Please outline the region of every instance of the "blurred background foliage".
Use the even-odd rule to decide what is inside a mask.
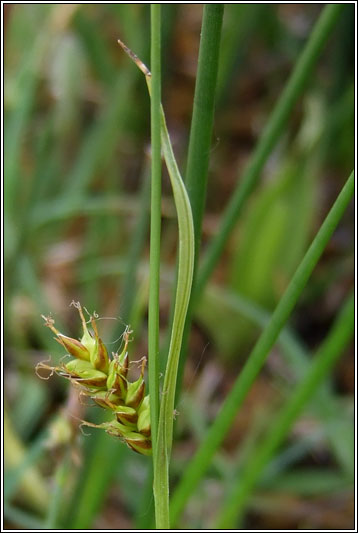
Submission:
[[[117,46],[118,36],[149,64],[149,4],[5,4],[5,12],[5,337],[5,452],[6,470],[5,513],[8,527],[121,529],[152,526],[153,514],[148,459],[135,455],[105,433],[94,430],[84,437],[78,429],[78,419],[101,420],[100,408],[86,408],[62,379],[39,380],[34,371],[36,363],[49,357],[56,362],[64,355],[42,324],[40,315],[52,313],[60,330],[78,338],[80,324],[70,302],[75,299],[104,318],[100,323],[102,337],[115,352],[127,322],[135,329],[129,355],[136,360],[147,354],[147,306],[149,239],[149,102],[143,77]],[[275,307],[312,238],[354,165],[354,6],[347,4],[284,134],[265,167],[260,184],[250,198],[211,281],[195,311],[182,397],[178,406],[177,438],[172,465],[174,481],[183,469],[225,397],[268,316]],[[203,225],[203,251],[215,232],[223,211],[269,115],[323,5],[315,4],[226,4],[225,9],[207,204]],[[317,396],[267,469],[249,505],[246,521],[247,528],[351,528],[353,523],[353,347],[342,358],[326,386],[325,406]],[[278,343],[238,416],[231,432],[187,508],[180,524],[184,527],[208,528],[242,465],[299,376],[302,365],[325,336],[353,282],[353,208],[345,216],[309,282],[291,320],[287,342],[295,342],[296,352]],[[202,10],[201,4],[163,4],[163,100],[173,144],[180,166],[184,170],[196,72]],[[176,255],[176,220],[169,181],[164,173],[163,194],[161,321],[164,339],[170,306]]]

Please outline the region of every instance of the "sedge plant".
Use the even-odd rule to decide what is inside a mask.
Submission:
[[[173,523],[177,521],[187,501],[208,467],[214,454],[222,442],[230,427],[249,390],[267,358],[279,334],[289,317],[308,279],[351,200],[354,193],[354,173],[352,172],[297,269],[290,283],[266,326],[254,347],[243,369],[237,378],[233,387],[227,396],[221,409],[210,429],[205,436],[199,448],[187,467],[185,472],[173,495],[171,510]]]
[[[191,292],[194,263],[194,230],[192,212],[187,192],[174,156],[158,91],[158,83],[154,83],[156,94],[152,102],[154,149],[152,171],[152,222],[151,241],[152,245],[151,266],[154,274],[151,286],[150,315],[154,334],[150,338],[151,389],[152,399],[145,392],[144,372],[145,360],[143,361],[140,377],[131,384],[127,378],[129,361],[127,349],[131,332],[127,329],[124,334],[124,347],[121,353],[110,357],[98,333],[95,317],[89,316],[93,332],[90,334],[80,303],[73,303],[79,312],[83,328],[83,335],[81,341],[65,336],[56,329],[52,317],[44,317],[45,323],[56,335],[56,339],[74,359],[51,368],[45,363],[39,363],[38,368],[53,370],[68,379],[97,404],[113,412],[115,419],[98,425],[83,421],[82,424],[104,429],[109,434],[121,438],[133,450],[144,455],[152,454],[152,434],[154,434],[154,482],[153,487],[156,515],[156,525],[158,529],[169,529],[169,467],[172,445],[176,381],[184,326]],[[158,130],[160,134],[163,152],[171,181],[178,219],[179,239],[177,285],[171,339],[160,404],[159,420],[156,416],[158,398],[158,367],[156,363],[158,356],[158,303],[160,218],[160,166],[157,161],[161,146],[157,141]],[[144,74],[150,94],[152,98],[152,74],[146,66],[120,39],[120,45]],[[159,6],[152,6],[152,28],[156,33],[159,29],[160,14]],[[152,53],[154,64],[158,63],[159,37]],[[160,69],[155,72],[160,80]]]
[[[173,436],[174,411],[176,383],[182,339],[187,311],[191,292],[194,263],[194,230],[192,212],[187,192],[179,171],[172,148],[166,124],[163,108],[160,106],[161,136],[163,153],[172,185],[174,198],[177,211],[179,235],[178,262],[178,273],[172,330],[166,369],[161,397],[156,445],[153,463],[154,467],[154,477],[153,490],[155,502],[156,520],[157,529],[169,529],[169,467]],[[139,58],[123,43],[118,42],[144,74],[150,95],[152,94],[151,73]]]
[[[210,144],[213,120],[223,5],[204,6],[203,39],[199,60],[198,81],[189,148],[186,187],[178,169],[168,132],[161,102],[161,4],[152,4],[151,9],[151,71],[121,40],[117,41],[145,76],[151,103],[151,222],[150,247],[148,365],[149,395],[144,380],[145,360],[141,365],[140,377],[132,382],[128,377],[130,329],[125,329],[123,350],[110,356],[99,335],[95,315],[86,322],[81,305],[76,303],[83,326],[83,335],[81,341],[64,336],[56,327],[52,317],[45,316],[45,323],[73,359],[51,367],[42,362],[39,367],[53,370],[70,380],[82,393],[109,412],[112,418],[102,424],[82,423],[100,428],[124,441],[132,450],[146,456],[153,455],[153,489],[157,529],[168,529],[177,523],[186,503],[200,481],[229,429],[250,388],[284,327],[311,273],[352,197],[353,191],[353,173],[312,243],[281,300],[266,326],[213,425],[204,438],[170,499],[169,488],[169,468],[172,448],[176,387],[182,371],[187,339],[194,306],[218,260],[231,231],[283,129],[325,42],[340,12],[340,6],[328,6],[324,9],[304,52],[263,134],[251,161],[224,215],[221,226],[213,240],[198,276],[193,299],[192,288],[198,254],[205,200]],[[330,336],[293,396],[259,450],[259,462],[252,461],[244,471],[243,483],[235,486],[217,522],[219,526],[231,526],[242,512],[249,495],[263,468],[320,382],[339,355],[351,333],[351,302],[345,308]],[[161,227],[161,158],[163,154],[172,186],[178,222],[178,259],[173,316],[170,329],[170,341],[162,390],[159,389],[159,295]],[[213,60],[206,79],[206,55]],[[50,511],[49,524],[56,522],[50,517],[59,511],[55,508]],[[203,112],[202,101],[209,97],[208,105]],[[84,180],[73,180],[82,187]],[[333,348],[329,349],[329,339],[333,339]],[[193,218],[191,200],[195,206]],[[241,508],[236,508],[237,497]]]

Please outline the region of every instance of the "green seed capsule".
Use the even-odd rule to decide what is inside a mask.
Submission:
[[[99,391],[92,395],[91,396],[92,399],[100,406],[104,408],[114,410],[122,401],[120,397],[114,394],[107,391]]]
[[[144,397],[145,393],[145,384],[143,376],[144,376],[145,360],[143,360],[141,374],[138,380],[134,382],[129,384],[126,397],[126,405],[133,407],[137,409],[140,405]]]
[[[121,373],[121,367],[118,361],[117,357],[110,362],[109,366],[107,382],[107,389],[111,391],[118,396],[124,400],[126,396],[127,390],[127,381],[125,377]]]
[[[93,317],[91,317],[91,322],[94,332],[95,336],[94,343],[94,348],[90,355],[90,360],[92,364],[97,370],[101,370],[105,373],[108,373],[109,367],[109,359],[107,350],[101,338],[99,337],[97,327]]]
[[[90,360],[91,360],[96,349],[96,341],[92,336],[86,326],[86,328],[83,335],[81,339],[81,343],[86,347],[89,352],[90,356]]]
[[[45,326],[49,327],[56,335],[55,340],[61,344],[66,350],[69,354],[79,359],[86,361],[90,361],[90,353],[86,347],[86,346],[76,339],[71,338],[60,333],[54,326],[54,320],[50,317],[46,317],[42,315],[42,317],[45,321]]]
[[[86,321],[83,314],[82,309],[82,308],[79,302],[75,302],[73,301],[71,305],[75,305],[74,306],[78,311],[81,319],[83,330],[83,335],[81,339],[81,343],[87,348],[89,352],[91,358],[96,346],[96,341],[89,331],[87,327]]]
[[[108,352],[98,333],[95,319],[90,317],[93,332],[89,331],[81,307],[80,303],[73,303],[79,312],[83,328],[83,335],[80,341],[61,334],[54,326],[54,320],[49,317],[44,317],[47,326],[55,333],[56,339],[74,359],[57,367],[51,367],[42,362],[37,368],[43,368],[60,373],[81,387],[81,393],[89,397],[100,406],[113,411],[114,417],[112,421],[97,425],[92,423],[83,421],[83,425],[105,429],[107,433],[123,440],[132,449],[138,453],[148,455],[152,454],[149,396],[145,396],[145,385],[144,378],[145,360],[143,360],[140,377],[133,383],[127,382],[127,376],[129,364],[127,349],[131,332],[128,327],[123,335],[124,347],[120,354],[113,354],[113,360],[109,359]]]
[[[75,359],[66,364],[65,367],[70,376],[76,379],[77,378],[79,384],[89,385],[96,387],[105,387],[107,379],[107,375],[102,372],[94,369],[93,368],[90,362]]]
[[[117,358],[118,370],[120,374],[124,377],[126,377],[128,372],[129,362],[128,353],[124,351],[119,355],[115,354],[114,357]]]
[[[152,444],[150,439],[136,432],[132,432],[125,437],[125,441],[129,447],[138,453],[148,456],[152,455]]]
[[[119,367],[119,370],[122,376],[125,377],[127,376],[129,363],[128,358],[128,354],[127,349],[129,341],[130,332],[127,328],[124,335],[124,340],[125,342],[124,347],[120,355],[114,355],[117,359]]]
[[[96,427],[103,427],[106,431],[110,435],[118,437],[123,438],[129,447],[138,453],[148,456],[152,454],[152,446],[150,438],[148,438],[141,434],[131,430],[132,429],[122,424],[117,421],[112,421]]]
[[[106,422],[100,425],[106,430],[107,434],[121,438],[125,438],[132,433],[132,428],[119,422],[115,419],[110,422]]]
[[[127,393],[126,398],[126,405],[131,407],[138,408],[142,401],[145,393],[145,384],[143,378],[139,378],[138,380],[130,384],[129,384]]]
[[[104,373],[108,373],[109,367],[109,359],[107,350],[105,346],[100,338],[98,338],[97,341],[96,349],[94,355],[91,359],[91,362],[95,368],[104,372]]]
[[[85,346],[81,342],[77,340],[58,333],[56,339],[59,343],[63,345],[67,352],[71,355],[81,360],[89,361],[90,356],[89,352]]]
[[[150,411],[150,404],[149,406],[150,401],[149,394],[144,399],[138,411],[138,415],[137,428],[140,433],[146,436],[151,436]]]
[[[125,425],[134,426],[134,428],[138,418],[138,415],[136,411],[136,410],[131,407],[121,405],[116,408],[115,413],[116,417],[118,421],[119,422]]]

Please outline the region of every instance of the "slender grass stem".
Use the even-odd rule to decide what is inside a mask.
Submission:
[[[167,128],[163,109],[161,106],[161,132],[162,148],[170,179],[177,213],[179,238],[178,255],[178,270],[172,331],[160,405],[156,452],[154,462],[154,481],[153,488],[157,529],[170,529],[169,512],[169,466],[173,436],[174,405],[178,367],[184,327],[191,293],[194,263],[194,227],[190,201],[176,162]],[[136,64],[145,76],[150,96],[152,95],[152,75],[144,63],[123,43],[118,40],[123,49]]]
[[[272,423],[266,436],[256,449],[251,455],[232,491],[222,509],[216,524],[216,529],[227,529],[236,527],[237,520],[241,518],[246,503],[255,484],[258,480],[263,469],[270,459],[277,448],[283,440],[309,400],[313,397],[322,381],[342,353],[353,335],[354,327],[354,301],[353,294],[348,298],[330,332],[322,344],[303,379],[288,399],[276,418]]]
[[[209,465],[212,458],[228,431],[253,382],[264,363],[272,347],[295,305],[306,283],[353,195],[354,189],[354,174],[353,171],[346,183],[301,262],[263,332],[254,347],[245,365],[237,379],[232,389],[226,398],[220,412],[208,432],[204,437],[202,443],[193,459],[186,468],[185,472],[173,496],[171,504],[171,517],[172,523],[176,522],[186,502]]]
[[[194,295],[195,299],[200,296],[220,257],[230,233],[235,225],[248,197],[257,183],[262,169],[284,129],[291,112],[312,72],[314,66],[322,49],[328,38],[341,12],[343,6],[338,4],[329,4],[323,10],[304,49],[284,90],[261,136],[248,165],[245,170],[230,202],[226,209],[220,226],[208,249],[199,272],[195,286]]]
[[[195,89],[193,111],[189,142],[187,166],[185,180],[192,209],[194,226],[195,242],[194,276],[193,287],[195,287],[195,271],[200,248],[202,222],[206,199],[208,173],[214,116],[217,77],[218,73],[221,33],[224,8],[224,4],[204,4],[197,73]],[[190,301],[187,315],[183,338],[178,374],[178,380],[177,393],[180,393],[182,379],[192,318],[192,306]]]
[[[151,416],[152,439],[154,467],[155,469],[156,445],[159,411],[159,293],[160,271],[160,247],[161,225],[161,55],[161,4],[151,4],[151,60],[152,78],[151,85],[152,89],[151,96],[151,148],[152,154],[151,177],[151,213],[150,236],[150,262],[148,336],[150,408]]]
[[[171,180],[178,217],[179,238],[177,286],[171,337],[161,400],[158,433],[156,468],[154,475],[154,496],[156,504],[156,519],[157,529],[169,529],[170,525],[169,518],[169,465],[172,445],[175,395],[178,367],[185,321],[191,292],[194,263],[194,231],[192,215],[189,199],[178,169],[170,141],[165,121],[164,113],[162,111],[162,142],[164,156]]]
[[[193,112],[190,131],[187,166],[185,177],[185,182],[192,208],[195,237],[195,256],[197,257],[200,245],[202,220],[205,206],[208,173],[214,114],[217,74],[218,70],[221,32],[224,9],[224,4],[204,4],[203,16],[194,99]]]

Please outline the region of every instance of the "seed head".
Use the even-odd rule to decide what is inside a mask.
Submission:
[[[142,404],[138,410],[138,416],[137,427],[139,432],[144,435],[148,437],[151,435],[150,414],[150,398],[148,394],[143,400]]]
[[[127,350],[131,332],[128,326],[123,336],[124,346],[120,354],[114,353],[112,359],[109,358],[108,351],[99,335],[94,315],[89,318],[93,331],[89,331],[81,306],[79,302],[72,302],[79,313],[83,329],[83,334],[80,341],[64,335],[55,328],[53,318],[43,316],[45,323],[56,335],[55,339],[59,342],[74,359],[55,367],[48,366],[45,362],[38,364],[36,368],[44,368],[67,378],[80,389],[82,395],[88,396],[98,405],[113,412],[113,420],[98,425],[83,421],[82,425],[104,429],[108,434],[120,438],[133,450],[144,455],[150,455],[152,451],[151,441],[149,396],[145,396],[145,384],[144,379],[145,359],[143,359],[140,377],[135,381],[131,383],[127,378],[129,363]]]
[[[143,359],[141,371],[141,374],[137,381],[133,382],[134,383],[129,384],[126,397],[126,405],[131,407],[138,408],[143,400],[145,393],[144,370],[146,362],[145,359]]]
[[[50,328],[56,335],[55,340],[61,344],[66,350],[69,354],[75,357],[86,361],[90,361],[90,352],[83,343],[77,340],[64,335],[57,330],[54,325],[54,321],[51,317],[47,317],[43,315],[42,317],[45,321],[45,326]]]

